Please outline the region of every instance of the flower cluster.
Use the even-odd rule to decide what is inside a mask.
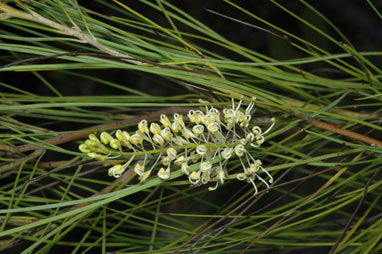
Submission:
[[[180,114],[175,113],[171,120],[164,114],[160,115],[159,123],[149,123],[145,120],[139,122],[137,131],[130,133],[126,131],[118,130],[114,133],[102,132],[99,138],[93,134],[89,134],[89,139],[79,146],[79,150],[92,158],[103,161],[124,155],[127,151],[131,152],[131,157],[123,164],[115,165],[108,170],[109,176],[119,177],[130,165],[136,157],[141,157],[133,167],[141,182],[145,182],[149,177],[154,169],[158,169],[157,176],[164,180],[168,179],[173,168],[180,168],[183,173],[188,176],[189,182],[194,185],[201,184],[206,184],[212,181],[216,181],[215,187],[209,187],[209,190],[215,190],[218,186],[223,184],[228,175],[226,166],[231,157],[237,157],[241,163],[244,172],[236,174],[236,179],[254,184],[253,185],[257,194],[257,188],[254,180],[258,179],[268,187],[273,182],[273,178],[262,165],[260,160],[254,158],[248,150],[251,147],[259,147],[265,140],[264,135],[274,126],[274,118],[272,118],[272,124],[264,133],[258,125],[250,128],[251,114],[254,104],[253,102],[248,105],[244,111],[240,108],[242,100],[236,106],[232,99],[232,108],[223,108],[222,112],[213,107],[206,106],[204,110],[190,110],[186,117]],[[190,170],[191,164],[198,164],[198,170]],[[268,177],[268,181],[259,175],[263,173]],[[156,159],[148,156],[153,154],[157,155]]]

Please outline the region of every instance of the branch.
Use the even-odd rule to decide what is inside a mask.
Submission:
[[[363,142],[372,145],[379,147],[382,147],[382,142],[373,138],[357,133],[356,132],[344,129],[334,124],[315,119],[311,117],[305,115],[295,110],[288,111],[301,119],[303,119],[314,126],[318,128],[327,130],[332,131],[337,133]]]
[[[307,121],[309,122],[314,126],[318,128],[319,128],[332,131],[349,137],[366,143],[380,147],[382,147],[382,142],[364,135],[348,130],[342,128],[335,125],[331,123],[327,123],[316,119],[311,119]]]
[[[92,133],[96,130],[103,129],[111,129],[121,125],[131,124],[132,123],[136,123],[144,119],[149,120],[157,118],[162,114],[184,113],[189,111],[191,107],[171,107],[173,108],[168,108],[150,113],[144,115],[138,116],[124,120],[114,122],[110,123],[97,125],[87,128],[82,131],[78,133],[65,134],[52,138],[46,140],[43,142],[55,145],[61,144],[67,142],[85,137]],[[5,156],[8,156],[14,153],[23,152],[37,149],[41,148],[39,146],[31,144],[26,144],[15,147],[9,151],[5,153]]]

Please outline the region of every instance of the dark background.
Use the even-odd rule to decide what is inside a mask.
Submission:
[[[227,39],[250,49],[279,60],[307,57],[304,53],[291,46],[288,40],[295,42],[292,38],[284,39],[260,30],[228,19],[209,12],[211,10],[268,30],[283,37],[281,33],[242,12],[223,1],[175,1],[169,1],[178,7],[223,36]],[[358,51],[376,51],[382,43],[381,21],[366,1],[348,1],[342,0],[326,1],[314,1],[313,6],[333,23],[350,41]],[[237,4],[267,21],[291,33],[317,45],[331,53],[343,53],[342,49],[291,16],[269,1],[261,0],[259,1],[236,1]],[[163,96],[184,93],[184,88],[177,86],[166,86],[169,81],[149,75],[130,71],[112,70],[99,70],[95,71],[78,70],[83,73],[91,73],[105,79],[142,91],[155,95]],[[57,72],[43,73],[50,82],[54,83],[56,88],[66,96],[118,94],[121,92],[111,88],[105,90],[105,86],[98,85],[94,82],[71,76],[68,80],[66,75]],[[2,73],[1,81],[40,95],[55,96],[38,79],[29,73]],[[328,33],[337,41],[343,41],[324,21],[305,6],[297,1],[281,1],[284,6],[294,13],[306,19],[317,27]],[[130,7],[161,25],[166,27],[170,27],[164,15],[138,1],[121,1]],[[236,61],[249,61],[229,51],[204,42],[194,41],[198,45]],[[105,7],[95,1],[79,1],[80,4],[90,9],[104,14],[121,16],[121,14]],[[321,62],[304,67],[305,71],[312,71],[331,78],[335,78],[338,76],[329,76],[329,70],[323,71]],[[180,31],[193,32],[189,28],[175,22]],[[153,36],[157,39],[170,40],[165,35],[158,33]],[[377,66],[381,66],[381,59],[369,57]],[[0,65],[9,63],[9,59],[1,58]],[[382,9],[382,2],[373,3],[378,9]]]

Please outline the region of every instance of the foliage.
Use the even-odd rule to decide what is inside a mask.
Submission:
[[[380,51],[361,51],[321,12],[302,0],[297,2],[307,15],[296,14],[280,1],[271,1],[273,7],[290,16],[318,39],[316,43],[261,18],[254,10],[246,9],[231,1],[224,1],[228,8],[245,14],[256,26],[231,19],[232,26],[251,26],[280,44],[295,55],[286,60],[279,60],[234,42],[222,36],[167,0],[140,1],[139,13],[127,1],[94,1],[95,5],[81,5],[76,0],[0,1],[0,30],[1,111],[0,212],[0,247],[2,251],[26,253],[53,253],[59,250],[71,253],[115,252],[122,253],[239,253],[293,253],[312,250],[334,253],[378,253],[382,252],[381,185],[381,84]],[[219,109],[235,107],[240,101],[244,107],[254,104],[255,112],[251,114],[248,130],[257,125],[265,131],[275,119],[275,126],[265,136],[264,145],[248,147],[248,154],[262,161],[263,166],[275,179],[269,187],[258,179],[259,192],[255,192],[251,184],[228,177],[221,186],[211,193],[205,185],[191,186],[183,170],[175,165],[167,181],[154,175],[141,184],[131,164],[119,178],[108,177],[108,169],[129,159],[131,155],[150,160],[156,159],[148,149],[97,161],[77,149],[91,134],[113,133],[117,130],[135,131],[141,121],[158,122],[161,114],[186,116],[190,109],[203,111],[206,106]],[[243,170],[241,157],[235,156],[225,165],[229,174]],[[378,19],[382,15],[370,0],[363,7]],[[219,145],[229,147],[231,140],[213,139]],[[194,161],[189,170],[197,170],[203,162]],[[216,164],[223,156],[209,157]],[[313,16],[312,22],[304,16]],[[223,134],[231,133],[226,127]]]

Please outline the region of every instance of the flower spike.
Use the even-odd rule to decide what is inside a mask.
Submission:
[[[136,174],[140,183],[145,183],[150,176],[152,171],[156,171],[156,176],[163,180],[169,179],[173,170],[178,170],[186,175],[190,184],[197,185],[217,182],[208,188],[211,192],[225,183],[226,179],[233,179],[228,177],[227,165],[231,159],[239,160],[242,167],[241,171],[236,173],[236,179],[252,184],[256,195],[259,185],[268,189],[273,182],[273,176],[263,167],[260,159],[256,158],[253,151],[261,146],[266,140],[265,135],[272,130],[276,122],[275,117],[271,119],[272,123],[264,132],[260,126],[252,126],[251,121],[256,98],[252,98],[248,104],[241,100],[237,104],[233,98],[231,107],[220,110],[209,105],[208,101],[198,100],[205,105],[201,108],[190,110],[186,116],[176,113],[169,117],[164,114],[160,115],[159,122],[149,122],[144,119],[138,123],[136,131],[130,132],[123,130],[117,130],[111,133],[103,131],[100,135],[90,134],[88,139],[79,145],[79,150],[90,158],[103,161],[118,157],[123,160],[127,155],[131,156],[124,163],[115,165],[108,169],[108,175],[116,178],[120,177],[129,166]],[[135,160],[135,166],[129,165]]]

